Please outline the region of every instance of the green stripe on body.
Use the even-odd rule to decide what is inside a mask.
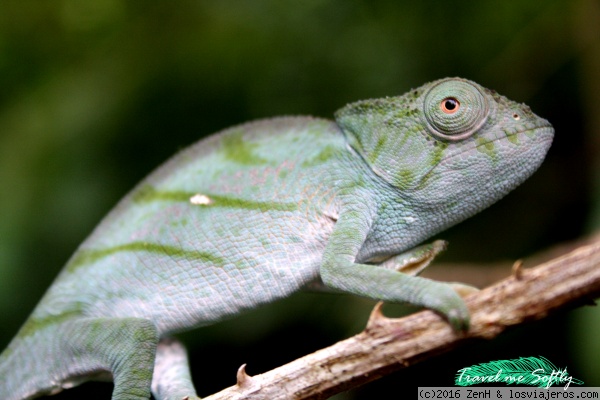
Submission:
[[[29,318],[18,333],[17,337],[22,338],[33,335],[36,332],[40,331],[45,328],[52,325],[57,325],[65,321],[70,320],[82,315],[82,310],[75,305],[72,309],[64,311],[58,315],[54,315],[41,318],[37,318],[33,317]]]
[[[193,206],[200,207],[216,207],[235,208],[251,210],[268,211],[296,211],[299,204],[290,202],[258,201],[243,199],[236,197],[212,194],[188,192],[184,191],[168,191],[158,190],[149,184],[141,187],[132,194],[132,201],[137,204],[158,201],[166,201],[185,202],[189,203],[194,196],[203,195],[210,199],[210,202],[206,204],[193,204]]]
[[[101,249],[86,249],[78,251],[72,260],[67,264],[66,269],[68,272],[72,272],[87,264],[93,263],[105,257],[122,252],[142,252],[163,255],[175,258],[179,258],[208,262],[216,266],[222,266],[226,263],[225,259],[210,253],[192,250],[186,250],[179,247],[168,245],[139,241],[128,243]]]

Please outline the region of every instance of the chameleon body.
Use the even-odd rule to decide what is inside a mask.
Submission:
[[[388,302],[406,302],[430,308],[445,316],[456,330],[468,329],[469,311],[451,285],[415,276],[442,248],[441,242],[418,246],[424,240],[492,204],[531,175],[543,161],[554,135],[551,125],[523,106],[468,80],[453,78],[431,82],[402,96],[356,102],[337,111],[335,121],[307,117],[277,118],[237,126],[200,141],[174,157],[146,178],[115,207],[73,255],[12,342],[0,357],[0,399],[17,400],[53,393],[91,379],[114,379],[113,400],[149,399],[151,391],[157,399],[179,399],[196,397],[183,346],[168,335],[212,323],[286,296],[316,281],[334,289]]]

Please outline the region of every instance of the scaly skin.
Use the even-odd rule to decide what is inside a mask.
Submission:
[[[113,376],[115,384],[112,400],[149,399],[151,389],[156,399],[179,399],[195,395],[183,346],[168,337],[171,333],[207,325],[290,294],[320,279],[328,287],[378,300],[413,303],[438,311],[458,330],[468,329],[469,313],[463,302],[450,285],[413,276],[426,266],[444,246],[440,242],[416,247],[422,241],[492,204],[531,175],[541,163],[551,143],[554,131],[548,122],[534,115],[529,109],[465,79],[448,79],[430,83],[399,97],[363,101],[348,105],[336,113],[336,122],[305,117],[271,119],[234,127],[204,140],[181,152],[145,179],[118,204],[74,254],[10,345],[0,356],[0,399],[19,400],[61,390],[86,380]]]

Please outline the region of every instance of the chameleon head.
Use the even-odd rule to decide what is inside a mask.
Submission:
[[[429,83],[402,96],[357,102],[344,107],[336,113],[336,119],[353,149],[359,153],[376,175],[397,189],[403,199],[419,206],[445,213],[455,211],[466,217],[490,205],[528,178],[541,164],[551,144],[554,132],[549,122],[537,116],[525,105],[514,102],[473,82],[458,78],[450,78]]]

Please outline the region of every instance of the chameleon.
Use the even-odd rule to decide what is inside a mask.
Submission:
[[[445,241],[422,244],[434,235],[491,205],[529,177],[541,164],[551,146],[554,130],[549,122],[535,115],[529,108],[467,79],[448,78],[430,82],[399,96],[357,101],[335,111],[335,121],[310,117],[281,117],[246,123],[205,138],[176,154],[142,181],[115,206],[74,253],[49,289],[0,357],[0,399],[21,400],[58,392],[89,380],[113,380],[112,400],[159,399],[197,399],[185,348],[172,334],[215,323],[315,284],[379,301],[409,303],[436,311],[458,332],[469,330],[469,311],[456,289],[461,285],[436,281],[417,276],[445,247]]]

